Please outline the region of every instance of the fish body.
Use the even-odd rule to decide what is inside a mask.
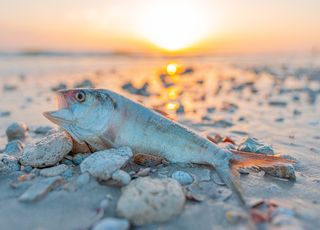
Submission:
[[[223,149],[218,146],[204,137],[176,122],[171,120],[159,113],[110,90],[96,89],[72,89],[68,90],[63,90],[58,92],[59,110],[43,113],[50,120],[63,128],[79,143],[86,143],[96,150],[100,150],[112,147],[116,147],[127,146],[131,147],[134,153],[143,153],[153,155],[160,156],[174,163],[184,163],[207,164],[213,166],[217,171],[220,176],[228,186],[235,190],[243,202],[240,190],[239,177],[237,170],[237,165],[245,166],[252,165],[250,162],[254,162],[254,165],[268,165],[279,162],[287,162],[287,159],[278,158],[263,156],[256,157],[251,154]]]

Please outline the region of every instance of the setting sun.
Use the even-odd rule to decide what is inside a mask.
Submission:
[[[153,4],[145,4],[137,21],[137,33],[144,39],[154,44],[159,47],[172,51],[180,50],[188,47],[198,42],[206,37],[208,30],[208,24],[206,10],[200,7],[200,5],[193,1],[170,1],[167,0],[163,1],[153,2]]]

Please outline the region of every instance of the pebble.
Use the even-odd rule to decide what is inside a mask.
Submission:
[[[63,172],[62,175],[64,178],[65,179],[67,180],[72,178],[73,176],[73,172],[71,168],[69,168]]]
[[[86,79],[81,82],[74,85],[74,88],[94,88],[94,85],[92,81],[88,79]]]
[[[48,193],[63,182],[63,178],[59,176],[57,177],[52,177],[39,180],[30,187],[20,196],[18,200],[21,202],[32,202],[37,201],[43,198]]]
[[[118,182],[120,182],[121,185],[125,185],[129,184],[130,180],[131,182],[131,177],[126,171],[120,170],[115,171],[112,175],[112,179]]]
[[[128,220],[126,219],[115,218],[111,217],[108,217],[101,220],[96,224],[94,225],[93,230],[128,230],[130,225]]]
[[[85,154],[80,153],[76,154],[74,157],[73,155],[72,161],[74,164],[79,165],[83,162],[83,160],[87,158],[90,154]]]
[[[91,153],[91,151],[87,144],[84,143],[82,144],[79,143],[74,140],[73,141],[73,147],[71,151],[76,154],[79,153]]]
[[[230,210],[225,213],[226,218],[230,223],[235,224],[243,221],[247,219],[247,217],[244,213],[240,211]]]
[[[51,87],[52,92],[53,91],[57,91],[65,89],[67,89],[67,85],[63,83],[59,83],[58,85]]]
[[[62,164],[52,167],[43,169],[40,171],[40,175],[43,176],[48,177],[52,177],[60,175],[66,171],[69,167],[68,166],[64,164]]]
[[[7,130],[6,128],[6,133],[8,141],[9,142],[13,140],[24,140],[27,134],[28,128],[26,124],[25,123],[21,123],[15,122],[8,126]]]
[[[110,149],[96,152],[92,154],[88,157],[81,163],[80,168],[82,173],[89,172],[93,176],[99,179],[103,180],[107,180],[111,178],[112,174],[126,164],[133,155],[132,150],[127,147],[122,147],[117,149]]]
[[[283,101],[278,101],[272,100],[274,101],[269,101],[269,105],[271,106],[280,107],[286,107],[287,106],[287,102]]]
[[[20,167],[18,159],[16,157],[5,154],[0,154],[0,172],[2,171],[7,172],[20,171]]]
[[[78,176],[76,183],[78,187],[83,187],[83,186],[88,184],[90,181],[90,174],[86,172]]]
[[[215,122],[211,125],[214,127],[219,128],[225,128],[230,127],[234,125],[232,122],[225,120],[222,119],[220,120],[213,121]]]
[[[267,145],[261,141],[255,138],[251,138],[249,137],[247,138],[242,140],[237,149],[237,150],[246,152],[261,153],[261,154],[274,155],[275,153],[273,147],[269,145]]]
[[[163,222],[167,221],[171,219],[182,212],[185,201],[185,197],[182,189],[179,183],[175,180],[169,178],[163,179],[153,179],[149,177],[142,177],[130,182],[130,184],[123,188],[121,196],[117,204],[117,214],[128,219],[135,225],[140,225]]]
[[[11,112],[9,111],[0,111],[0,117],[6,117],[11,115]]]
[[[294,167],[290,164],[278,164],[280,165],[275,165],[267,167],[260,167],[265,173],[270,175],[273,176],[290,180],[293,180],[293,182],[296,178]]]
[[[140,88],[134,87],[132,83],[130,81],[129,83],[125,83],[127,84],[122,85],[122,89],[123,89],[132,94],[144,96],[149,96],[151,95],[148,90],[149,86],[149,85],[150,84],[146,83],[141,87]]]
[[[193,178],[189,173],[182,171],[175,171],[172,175],[171,177],[176,180],[182,185],[187,185],[192,183],[193,182]]]
[[[56,164],[61,160],[71,151],[72,147],[72,140],[70,136],[64,132],[57,132],[45,137],[35,144],[29,145],[26,147],[20,159],[20,163],[24,165],[29,165],[33,167],[44,168],[42,167],[52,166]]]
[[[48,134],[53,128],[49,126],[41,126],[37,127],[34,131],[35,134],[44,135]]]
[[[17,89],[17,86],[13,85],[5,84],[3,86],[3,90],[6,91],[13,91]]]
[[[149,175],[151,171],[151,168],[143,168],[145,169],[141,169],[137,172],[136,176],[140,177],[144,177]]]
[[[148,167],[153,167],[159,165],[163,163],[163,158],[156,156],[150,155],[148,154],[138,153],[134,155],[134,159],[133,160],[136,164]]]
[[[100,203],[99,207],[102,209],[106,210],[110,205],[110,199],[103,199]]]
[[[19,140],[14,140],[12,141],[11,141],[6,145],[5,150],[5,154],[12,155],[18,155],[22,154],[24,148],[24,144]]]

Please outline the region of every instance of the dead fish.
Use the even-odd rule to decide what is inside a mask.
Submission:
[[[237,194],[241,202],[245,203],[241,191],[240,180],[238,169],[250,166],[268,166],[281,163],[292,163],[292,160],[286,159],[279,157],[222,149],[213,142],[191,130],[157,112],[112,91],[101,89],[68,89],[57,92],[58,104],[58,110],[49,112],[44,112],[44,116],[67,131],[77,142],[87,144],[94,150],[101,150],[112,147],[117,148],[123,146],[127,146],[131,147],[134,153],[141,153],[153,155],[161,157],[173,163],[183,163],[206,164],[214,167],[223,181]]]

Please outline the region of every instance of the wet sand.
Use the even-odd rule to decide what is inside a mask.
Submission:
[[[163,110],[175,119],[205,135],[218,135],[231,137],[238,145],[244,137],[254,137],[273,146],[277,153],[291,156],[297,159],[295,182],[285,180],[253,172],[240,176],[246,199],[252,204],[263,199],[271,199],[285,210],[280,216],[265,224],[274,229],[314,229],[320,225],[319,217],[320,207],[320,143],[320,106],[320,59],[287,57],[283,58],[213,58],[203,57],[178,59],[174,60],[179,66],[176,74],[167,74],[166,67],[171,61],[167,59],[135,57],[82,58],[50,57],[1,57],[0,72],[1,98],[0,115],[0,150],[5,148],[7,141],[5,130],[12,123],[18,121],[26,123],[30,129],[25,144],[30,143],[44,137],[32,131],[38,126],[54,126],[41,115],[43,111],[52,110],[55,105],[52,88],[62,83],[69,87],[73,87],[85,80],[89,80],[95,88],[108,88],[141,102],[148,106]],[[112,198],[111,204],[104,216],[115,216],[114,208],[121,193],[120,188],[92,181],[80,190],[74,185],[80,170],[74,166],[73,174],[64,185],[51,192],[41,201],[27,204],[20,203],[17,199],[33,181],[23,183],[15,188],[14,184],[22,172],[0,174],[0,229],[78,229],[89,224],[95,215],[100,202],[109,194]],[[218,176],[210,169],[210,181],[202,180],[208,173],[207,168],[194,166],[170,165],[152,172],[153,177],[170,176],[172,172],[180,169],[190,173],[199,179],[199,185],[206,198],[201,202],[188,201],[181,215],[167,223],[143,226],[135,229],[213,229],[248,229],[247,215],[243,221],[229,221],[226,212],[245,213],[233,196],[225,201],[221,197],[226,191],[214,196],[210,192],[226,188],[211,181]]]

